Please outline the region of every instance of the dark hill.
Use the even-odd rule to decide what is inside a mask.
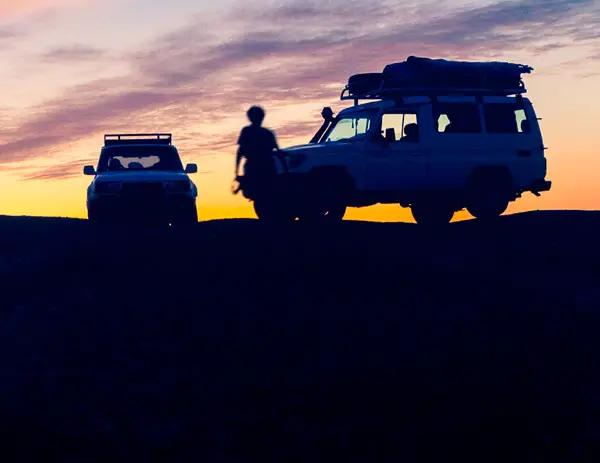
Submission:
[[[600,431],[600,348],[597,343],[600,326],[600,213],[555,211],[508,215],[492,226],[470,221],[452,224],[444,230],[425,230],[417,225],[346,222],[334,227],[269,229],[253,220],[210,221],[185,230],[94,229],[81,220],[0,217],[0,264],[3,288],[0,317],[0,406],[4,421],[5,461],[345,461],[593,461]]]

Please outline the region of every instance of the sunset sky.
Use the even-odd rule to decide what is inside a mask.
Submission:
[[[388,63],[402,61],[409,55],[475,60],[504,60],[531,65],[535,71],[524,80],[541,121],[553,190],[539,198],[529,194],[511,205],[509,212],[537,209],[600,209],[600,153],[597,109],[600,105],[600,0],[513,0],[509,1],[459,0],[371,0],[251,0],[0,0],[0,83],[3,95],[0,106],[0,214],[85,217],[85,192],[91,178],[82,175],[83,164],[96,164],[104,133],[171,131],[184,163],[197,162],[200,172],[192,177],[199,188],[198,208],[200,220],[222,217],[254,217],[247,200],[230,194],[237,134],[246,121],[245,110],[252,104],[261,104],[267,111],[265,125],[276,131],[281,147],[307,142],[319,126],[322,106],[330,105],[336,112],[349,104],[338,99],[349,74],[380,71]],[[410,211],[394,205],[350,210],[346,217],[373,220],[412,221]]]

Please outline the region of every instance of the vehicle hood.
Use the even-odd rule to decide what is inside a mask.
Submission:
[[[340,150],[346,150],[350,147],[356,146],[358,143],[348,142],[333,142],[335,143],[319,144],[308,144],[298,145],[286,148],[281,150],[284,154],[292,155],[301,152],[305,154],[309,154],[312,152],[318,152],[329,151],[336,152]]]
[[[157,171],[135,171],[133,172],[113,172],[101,173],[96,176],[95,182],[145,182],[166,181],[189,180],[188,174],[181,172]]]

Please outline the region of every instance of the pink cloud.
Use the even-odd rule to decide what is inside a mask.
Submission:
[[[324,86],[331,82],[343,82],[353,73],[380,71],[385,64],[401,60],[412,54],[418,55],[484,59],[512,49],[515,54],[526,53],[528,49],[541,53],[560,46],[563,40],[571,39],[596,43],[595,30],[580,22],[586,16],[589,25],[600,21],[600,10],[592,0],[525,0],[506,2],[454,11],[436,11],[415,1],[413,5],[382,2],[378,5],[355,1],[309,3],[298,0],[287,3],[277,10],[265,11],[246,5],[221,21],[209,24],[198,22],[153,42],[149,48],[125,56],[134,72],[120,78],[94,81],[68,89],[62,96],[33,109],[27,120],[16,130],[0,130],[0,161],[7,162],[21,158],[38,156],[65,143],[110,131],[127,130],[167,130],[186,134],[186,128],[195,125],[206,131],[184,139],[187,148],[209,154],[234,146],[236,134],[209,135],[210,124],[227,120],[233,114],[243,114],[248,105],[263,102],[272,108],[294,103],[326,99],[337,100],[340,92]],[[225,42],[216,41],[217,33],[228,24],[240,22],[242,17],[248,26],[237,36]],[[80,49],[50,50],[48,55],[61,60],[92,56],[100,51]],[[280,128],[284,137],[311,135],[316,127],[309,123]],[[338,14],[343,2],[345,15]],[[408,22],[395,23],[400,17]]]
[[[0,18],[5,18],[16,15],[29,14],[37,12],[41,10],[52,9],[82,5],[90,2],[92,0],[18,0],[14,1],[11,0],[0,3]]]

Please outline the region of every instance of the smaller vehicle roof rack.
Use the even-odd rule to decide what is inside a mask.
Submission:
[[[152,144],[171,145],[172,141],[172,134],[168,133],[157,133],[153,134],[141,133],[136,134],[105,134],[104,139],[104,146],[124,145],[133,144]]]

